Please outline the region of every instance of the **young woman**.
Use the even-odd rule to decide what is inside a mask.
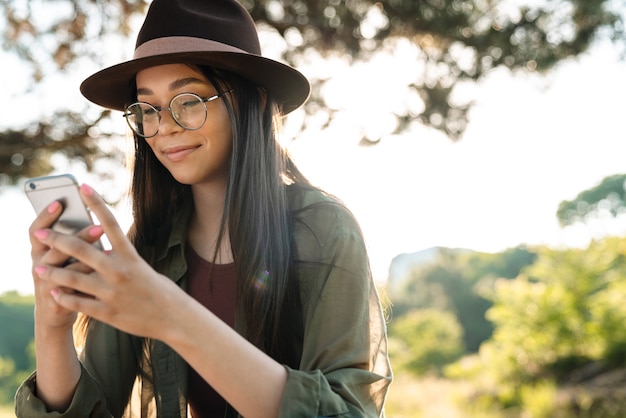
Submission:
[[[87,185],[81,186],[82,198],[102,223],[73,236],[56,233],[49,228],[63,210],[59,202],[52,202],[30,227],[36,302],[35,331],[37,370],[19,389],[15,399],[17,416],[117,417],[122,416],[197,417],[320,417],[381,417],[391,373],[387,356],[385,325],[360,230],[349,211],[334,199],[310,184],[275,140],[276,117],[300,106],[309,95],[309,84],[297,70],[261,56],[256,30],[250,16],[236,0],[204,1],[153,0],[138,39],[134,59],[95,73],[80,86],[88,100],[123,113],[135,137],[132,193],[134,224],[125,235],[100,197]],[[78,312],[84,314],[82,349],[77,357],[73,328]],[[112,249],[106,253],[89,244],[106,234]]]

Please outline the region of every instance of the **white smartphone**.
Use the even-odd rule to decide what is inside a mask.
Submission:
[[[29,179],[24,183],[24,190],[28,198],[36,212],[38,214],[45,209],[54,201],[59,201],[63,207],[63,211],[57,221],[52,225],[52,229],[59,232],[67,234],[74,234],[86,227],[93,224],[93,220],[88,209],[84,204],[79,193],[78,183],[72,174],[63,174]],[[99,240],[95,245],[101,248]]]

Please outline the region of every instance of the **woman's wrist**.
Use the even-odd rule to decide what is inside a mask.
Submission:
[[[80,377],[81,370],[74,344],[73,334],[71,328],[61,327],[39,327],[35,327],[35,341],[37,376],[36,386],[37,396],[46,406],[51,411],[63,411],[69,406]]]

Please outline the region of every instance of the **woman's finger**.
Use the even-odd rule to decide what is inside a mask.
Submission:
[[[77,293],[82,296],[93,298],[93,295],[97,294],[101,287],[101,283],[95,275],[86,274],[76,270],[45,265],[37,265],[34,269],[39,278],[50,283],[55,289],[62,289],[64,293],[70,294]]]
[[[94,268],[100,257],[106,257],[104,252],[80,238],[73,236],[60,233],[50,229],[41,229],[33,233],[36,238],[44,244],[62,253],[67,257],[76,259],[93,268]],[[96,236],[98,233],[101,235],[102,228],[98,226],[94,226],[90,229]]]
[[[62,204],[58,201],[53,201],[44,210],[39,213],[29,228],[29,236],[32,248],[34,253],[47,250],[47,246],[44,244],[34,236],[35,231],[51,227],[54,222],[58,219],[62,212]]]
[[[83,312],[93,317],[97,317],[99,312],[103,311],[106,307],[100,301],[92,297],[88,294],[81,293],[76,291],[72,292],[65,291],[60,288],[54,288],[50,290],[50,294],[56,303],[60,306],[70,311],[77,312]]]
[[[83,184],[80,188],[80,192],[84,202],[92,211],[96,216],[100,222],[105,232],[110,243],[113,248],[123,249],[129,246],[130,244],[124,232],[104,201],[90,186]]]
[[[62,267],[68,270],[70,270],[74,272],[85,274],[85,275],[90,274],[94,272],[93,268],[79,261],[78,261],[67,264]]]
[[[42,257],[41,262],[46,264],[55,265],[61,265],[74,264],[77,260],[70,261],[70,256],[67,254],[59,250],[59,248],[53,247]],[[83,229],[76,234],[77,237],[90,244],[92,244],[99,241],[104,234],[104,231],[102,227],[98,225],[93,225]]]

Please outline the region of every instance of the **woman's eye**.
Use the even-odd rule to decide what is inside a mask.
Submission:
[[[192,108],[196,106],[200,105],[201,102],[197,100],[191,100],[187,101],[184,101],[181,105],[185,108]]]

